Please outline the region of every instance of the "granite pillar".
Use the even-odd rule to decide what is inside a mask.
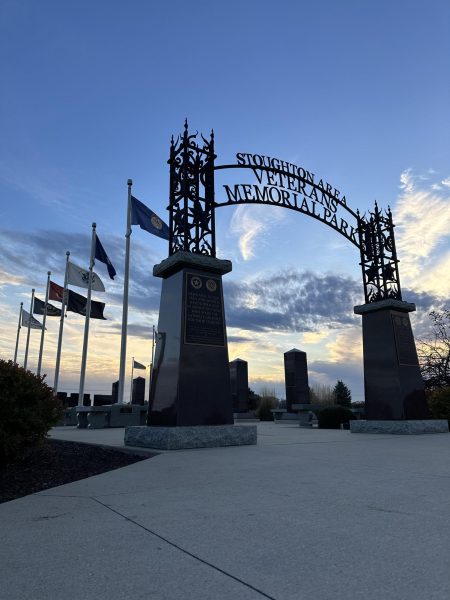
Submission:
[[[231,392],[233,403],[233,411],[236,413],[245,413],[249,411],[248,400],[248,362],[238,358],[229,363],[230,373]]]
[[[112,404],[114,404],[118,402],[118,395],[119,381],[115,381],[112,385]]]
[[[305,352],[294,348],[284,354],[285,381],[286,395],[286,409],[289,414],[295,412],[292,407],[293,404],[308,404],[310,400],[307,364],[307,356]]]
[[[362,315],[364,367],[365,405],[367,420],[399,420],[408,419],[417,420],[430,418],[425,398],[424,385],[419,366],[416,348],[410,322],[409,313],[416,310],[414,304],[392,299],[388,299],[354,307],[354,313]]]
[[[131,403],[135,405],[143,405],[145,400],[145,378],[141,377],[137,377],[133,379],[132,392],[132,398]]]
[[[163,278],[158,326],[147,425],[160,427],[223,425],[233,424],[233,413],[231,397],[229,363],[223,302],[222,275],[232,270],[231,262],[188,252],[180,251],[154,267],[154,275]]]

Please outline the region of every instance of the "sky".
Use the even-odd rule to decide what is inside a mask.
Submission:
[[[85,392],[109,393],[119,371],[127,192],[127,178],[133,179],[133,194],[167,222],[169,178],[167,161],[171,136],[180,134],[186,117],[192,131],[215,134],[216,164],[235,163],[237,151],[273,156],[306,168],[344,193],[349,207],[364,213],[377,201],[382,208],[391,207],[394,216],[403,298],[418,305],[411,321],[417,338],[430,333],[429,310],[450,306],[450,5],[448,1],[280,0],[161,2],[138,0],[56,1],[0,0],[0,199],[0,358],[9,359],[14,355],[20,302],[29,310],[32,287],[43,300],[48,270],[54,282],[63,284],[66,250],[77,265],[88,267],[92,221],[118,275],[112,282],[101,262],[94,267],[107,290],[92,297],[105,303],[106,321],[91,321]],[[278,207],[243,205],[216,211],[218,257],[232,261],[234,270],[223,278],[230,361],[238,357],[248,361],[250,386],[257,392],[268,387],[284,398],[283,353],[295,347],[307,352],[310,384],[334,385],[339,378],[351,388],[353,400],[363,400],[361,317],[353,315],[353,306],[364,302],[358,250],[337,232],[307,216]],[[127,379],[131,374],[131,358],[149,365],[153,324],[157,326],[161,281],[152,275],[152,267],[168,256],[168,243],[135,227],[132,234]],[[59,390],[78,392],[85,319],[70,312],[64,328]],[[48,318],[42,369],[53,384],[59,321]],[[40,332],[31,330],[28,368],[37,369]],[[250,171],[229,172],[227,183],[257,183]],[[27,331],[20,330],[18,362],[23,363]],[[216,199],[225,198],[223,177],[216,180]]]

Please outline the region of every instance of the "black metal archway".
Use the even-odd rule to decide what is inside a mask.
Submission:
[[[190,135],[186,120],[183,134],[171,142],[169,163],[170,167],[170,230],[169,255],[181,250],[212,257],[216,256],[215,209],[240,204],[262,204],[284,207],[307,215],[331,227],[359,249],[360,253],[365,299],[366,303],[389,299],[402,300],[392,214],[389,208],[384,212],[375,204],[374,210],[362,215],[348,207],[346,199],[338,190],[321,179],[317,181],[313,173],[286,161],[266,156],[247,153],[237,153],[237,164],[215,165],[214,134],[208,139],[195,133]],[[256,182],[249,184],[224,185],[225,199],[215,199],[215,171],[238,169],[251,170],[255,176]]]

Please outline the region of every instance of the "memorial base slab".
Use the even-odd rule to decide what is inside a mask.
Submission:
[[[252,425],[245,426],[233,425],[217,425],[213,426],[191,426],[169,427],[158,426],[126,427],[124,442],[126,446],[142,447],[163,450],[174,450],[245,445],[255,445],[257,441],[257,427]]]
[[[350,421],[350,429],[352,433],[392,434],[410,434],[449,433],[448,421],[444,419],[442,420],[385,420],[356,420]]]

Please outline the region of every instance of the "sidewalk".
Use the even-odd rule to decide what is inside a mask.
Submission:
[[[2,533],[0,598],[6,600],[148,600],[257,600],[265,598],[280,600],[447,600],[450,596],[450,434],[403,436],[352,434],[348,431],[307,430],[292,424],[259,423],[257,446],[219,448],[168,452],[123,468],[0,505],[0,525]],[[123,430],[81,430],[58,427],[51,432],[55,438],[123,446]]]

